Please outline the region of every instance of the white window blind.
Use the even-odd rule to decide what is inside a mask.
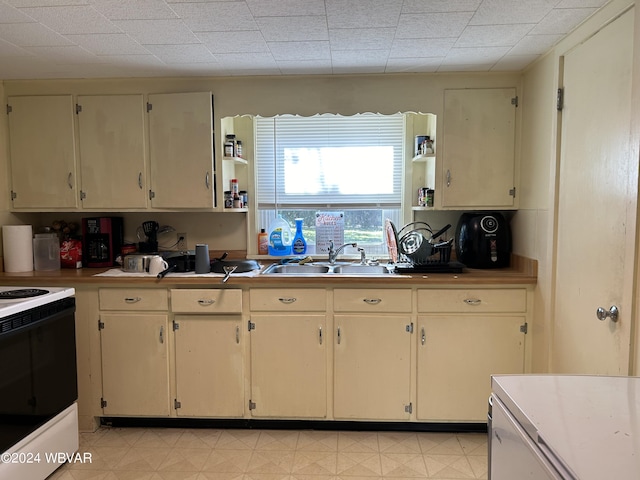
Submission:
[[[256,170],[257,200],[259,209],[304,208],[400,208],[404,139],[404,118],[402,114],[386,115],[368,113],[345,117],[333,114],[324,114],[308,117],[287,115],[268,118],[256,117]]]

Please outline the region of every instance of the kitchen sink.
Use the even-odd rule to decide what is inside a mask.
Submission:
[[[284,265],[278,264],[272,264],[263,271],[262,274],[269,274],[299,276],[320,275],[326,274],[337,275],[385,275],[390,273],[386,266],[382,265],[371,265],[349,264],[343,263],[332,265],[325,263],[320,264],[303,264],[305,265],[289,264]]]

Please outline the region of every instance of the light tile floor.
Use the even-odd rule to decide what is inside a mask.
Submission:
[[[51,475],[48,480],[353,480],[483,479],[487,479],[487,436],[481,433],[366,432],[346,431],[156,428],[102,428],[94,433],[81,433],[79,454],[91,453],[91,463],[65,464]]]

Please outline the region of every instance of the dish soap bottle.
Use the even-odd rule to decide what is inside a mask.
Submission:
[[[295,220],[296,226],[296,230],[295,234],[293,238],[292,249],[292,254],[297,255],[305,254],[307,250],[307,243],[303,235],[302,229],[303,225],[303,219],[297,218]]]
[[[288,223],[282,217],[280,213],[277,218],[271,223],[269,233],[269,240],[268,251],[269,255],[279,256],[290,255],[291,253],[291,247],[292,237],[291,230]]]
[[[262,255],[266,255],[269,253],[268,250],[269,241],[268,236],[264,228],[263,228],[258,235],[258,254]]]

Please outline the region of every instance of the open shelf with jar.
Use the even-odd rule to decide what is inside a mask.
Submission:
[[[223,212],[249,212],[249,193],[252,189],[251,178],[249,171],[251,159],[253,155],[253,119],[249,116],[236,116],[234,117],[226,117],[221,120],[221,137],[223,153],[222,162],[222,190],[224,195]]]
[[[407,183],[410,187],[407,194],[412,195],[410,199],[406,198],[407,204],[411,206],[411,212],[435,210],[436,149],[435,145],[436,135],[436,114],[407,113],[407,168],[410,178],[407,179]]]

